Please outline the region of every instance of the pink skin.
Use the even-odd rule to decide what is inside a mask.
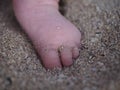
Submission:
[[[62,16],[58,10],[58,0],[13,0],[13,5],[16,17],[20,24],[28,35],[32,41],[36,49],[42,60],[43,64],[47,69],[51,69],[55,67],[69,66],[72,65],[73,61],[73,59],[76,59],[79,55],[79,50],[81,35],[78,29],[72,24]]]

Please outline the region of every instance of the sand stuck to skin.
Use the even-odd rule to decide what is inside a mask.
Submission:
[[[11,0],[0,0],[0,90],[120,90],[120,0],[65,0],[65,5],[61,5],[64,12],[65,17],[69,19],[73,23],[74,23],[82,33],[82,44],[80,56],[76,61],[73,66],[67,68],[63,68],[63,70],[56,69],[51,71],[45,70],[41,63],[39,58],[36,53],[33,46],[27,36],[17,22],[13,13],[12,5],[11,4]]]

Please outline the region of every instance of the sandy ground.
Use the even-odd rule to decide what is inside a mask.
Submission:
[[[82,33],[82,44],[80,56],[74,64],[74,65],[68,68],[61,70],[46,71],[42,65],[30,41],[17,22],[14,16],[10,0],[0,0],[0,90],[120,90],[120,0],[65,0],[65,5],[62,5],[62,9],[64,9],[64,14],[66,18],[67,18],[77,26]]]

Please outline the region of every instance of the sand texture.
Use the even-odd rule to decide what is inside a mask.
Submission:
[[[64,4],[61,8],[66,18],[68,18],[71,22],[75,24],[77,28],[81,31],[82,35],[82,44],[80,56],[76,61],[73,66],[67,68],[63,68],[63,70],[58,70],[46,71],[42,65],[31,42],[20,26],[17,22],[14,15],[11,3],[11,0],[0,0],[0,90],[120,90],[120,0],[65,0]]]

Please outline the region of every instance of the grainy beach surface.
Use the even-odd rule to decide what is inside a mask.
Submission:
[[[64,4],[61,5],[61,10],[64,11],[64,16],[77,26],[77,28],[81,31],[82,35],[82,44],[80,54],[80,56],[71,67],[65,68],[61,70],[57,69],[51,71],[49,70],[45,70],[41,63],[31,42],[18,23],[15,18],[12,7],[11,0],[0,0],[0,90],[120,90],[120,0],[65,0]]]

